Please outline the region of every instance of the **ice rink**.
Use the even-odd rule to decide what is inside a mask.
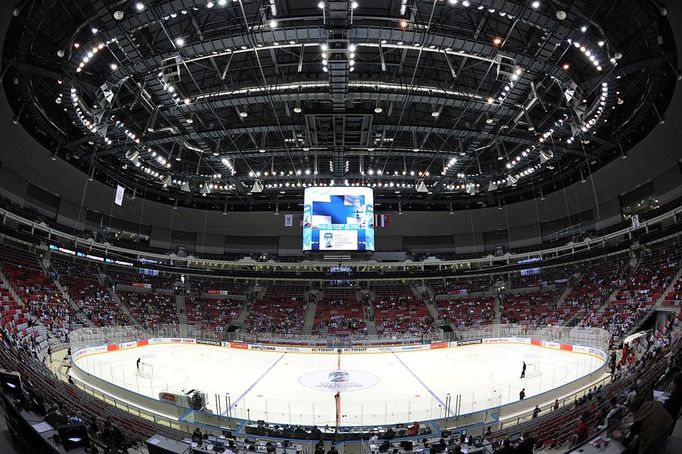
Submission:
[[[602,361],[595,356],[520,344],[483,344],[422,351],[375,353],[343,353],[338,367],[338,355],[331,353],[302,353],[241,350],[205,345],[161,344],[80,357],[76,364],[86,372],[123,387],[154,398],[162,391],[179,393],[185,390],[198,389],[207,394],[209,408],[216,412],[215,395],[221,395],[221,411],[224,415],[229,394],[232,417],[291,424],[335,424],[335,391],[341,390],[341,425],[366,425],[425,420],[444,417],[446,397],[449,393],[454,403],[457,395],[461,395],[460,414],[497,406],[518,400],[520,389],[525,388],[527,398],[560,386],[588,374],[602,366]],[[137,374],[135,363],[138,357],[151,366],[152,374]],[[522,361],[530,365],[526,378],[520,379]]]

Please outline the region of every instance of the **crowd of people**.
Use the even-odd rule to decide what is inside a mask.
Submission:
[[[120,291],[118,293],[121,300],[129,309],[134,318],[145,328],[152,328],[160,324],[178,324],[179,318],[174,295],[155,292],[126,292]]]

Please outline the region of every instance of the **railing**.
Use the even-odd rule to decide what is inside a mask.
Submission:
[[[211,340],[220,340],[216,332],[212,330],[208,330],[189,325],[181,325],[159,325],[155,327],[147,329],[130,326],[115,326],[80,328],[69,333],[69,340],[72,351],[74,352],[82,348],[115,343],[119,343],[149,338],[184,337]]]
[[[235,427],[238,421],[263,419],[278,423],[299,423],[305,425],[330,425],[328,411],[316,407],[307,408],[286,399],[270,399],[264,410],[249,405],[245,397],[239,408],[230,404],[228,395],[217,394],[206,396],[215,413],[195,412],[153,399],[161,391],[173,391],[164,388],[163,379],[155,379],[142,387],[135,376],[120,378],[121,371],[109,371],[85,358],[72,366],[80,388],[93,395],[104,396],[110,390],[105,400],[145,418],[173,428],[182,422],[191,413],[192,422],[220,428]],[[370,418],[362,403],[345,418],[346,425],[383,425],[394,421],[423,420],[436,421],[440,426],[463,425],[495,422],[493,415],[524,413],[531,403],[514,401],[511,390],[492,390],[489,396],[478,397],[453,393],[459,405],[455,409],[443,407],[437,397],[431,403],[407,399],[373,402],[369,406],[375,414]],[[553,327],[535,328],[511,325],[491,325],[484,328],[467,330],[457,333],[457,343],[495,338],[506,339],[536,339],[551,342],[557,349],[562,344],[578,345],[607,352],[609,343],[609,333],[600,329]],[[156,338],[200,338],[203,331],[184,326],[171,325],[143,331],[131,327],[85,328],[71,333],[72,349],[74,353],[81,348]],[[561,396],[564,403],[571,403],[576,393],[567,396],[556,389],[566,387],[583,388],[601,377],[605,362],[597,370],[585,363],[570,376],[566,374],[559,376],[550,374],[540,380],[539,389],[549,390],[533,396],[533,402],[543,404]],[[347,343],[340,343],[337,338],[322,340],[324,346],[348,348],[360,346],[396,345],[400,340],[376,336],[341,340]],[[315,347],[320,345],[320,338],[309,336],[289,336],[286,343],[301,346],[312,339]],[[261,344],[277,342],[282,338],[268,338],[260,335],[256,340]],[[250,343],[249,339],[242,336],[235,340]],[[514,423],[523,422],[525,415],[515,419]],[[451,399],[449,395],[440,397],[445,400]],[[155,386],[150,394],[148,386]]]
[[[11,219],[34,230],[38,230],[47,233],[49,238],[53,235],[69,240],[87,251],[99,250],[106,254],[110,252],[121,253],[138,258],[142,256],[169,261],[177,260],[192,262],[197,265],[220,268],[233,269],[244,267],[252,269],[288,269],[292,263],[259,263],[254,260],[244,261],[211,260],[191,257],[179,258],[173,254],[162,254],[140,251],[121,247],[113,246],[108,243],[99,243],[91,239],[85,239],[65,233],[42,224],[31,221],[0,207],[0,220]],[[604,235],[597,238],[589,238],[577,243],[571,242],[565,245],[551,248],[540,248],[536,250],[515,254],[506,254],[502,257],[495,257],[491,256],[459,260],[392,263],[370,264],[364,263],[360,264],[348,263],[351,267],[365,268],[370,266],[387,269],[402,269],[406,268],[423,270],[424,266],[437,265],[447,266],[479,263],[488,265],[494,261],[504,260],[508,263],[514,263],[518,260],[530,257],[557,257],[590,249],[597,246],[606,244],[609,240],[631,234],[635,230],[630,226]],[[641,228],[647,231],[650,225],[655,225],[671,218],[675,221],[678,213],[682,213],[682,207],[678,207],[667,212],[642,222]],[[328,268],[329,263],[322,261],[307,261],[296,266],[311,269]]]
[[[243,333],[239,332],[221,333],[186,325],[159,325],[153,328],[142,329],[131,326],[117,327],[84,328],[70,332],[70,342],[73,351],[86,347],[151,338],[181,337],[212,340],[239,341],[247,343],[284,344],[336,347],[352,347],[382,345],[426,344],[436,342],[461,341],[490,338],[515,337],[523,337],[596,348],[604,352],[608,351],[610,335],[606,330],[599,328],[552,326],[535,327],[530,325],[514,324],[492,324],[481,327],[471,327],[449,333],[440,330],[434,333],[428,333],[421,335],[385,336],[375,335],[323,336],[269,333]]]

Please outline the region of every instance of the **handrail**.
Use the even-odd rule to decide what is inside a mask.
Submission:
[[[108,243],[100,243],[92,239],[84,239],[70,234],[64,233],[43,224],[28,220],[5,209],[0,208],[0,218],[7,218],[47,233],[49,238],[53,235],[69,240],[89,250],[96,249],[120,253],[137,258],[143,257],[221,268],[256,267],[260,269],[280,267],[290,270],[292,266],[301,267],[329,267],[329,262],[307,260],[293,264],[289,262],[258,262],[254,260],[244,260],[234,261],[197,258],[192,256],[180,257],[174,254],[162,254],[134,250],[112,245]],[[488,256],[479,258],[452,260],[426,259],[422,262],[414,262],[408,261],[395,263],[382,263],[370,260],[364,260],[360,263],[349,261],[348,266],[355,267],[377,266],[383,269],[396,269],[415,268],[423,270],[425,266],[452,266],[478,264],[491,265],[495,262],[505,261],[509,264],[516,260],[534,257],[550,256],[562,252],[569,252],[573,254],[577,251],[590,250],[595,245],[604,245],[608,240],[630,234],[636,229],[630,226],[594,239],[586,238],[579,243],[570,242],[562,246],[514,254],[508,253],[500,257]],[[640,226],[648,231],[648,227],[671,218],[675,219],[676,215],[682,212],[682,207],[678,207],[644,222]]]
[[[601,374],[606,366],[606,351],[608,351],[609,335],[605,330],[589,328],[549,327],[533,329],[524,326],[504,325],[495,325],[484,330],[473,329],[461,336],[460,340],[449,345],[455,345],[485,342],[481,338],[495,342],[504,337],[520,342],[534,343],[552,348],[563,348],[562,344],[570,344],[567,348],[588,352],[599,350],[598,354],[604,359],[603,365],[586,376],[564,384],[560,387],[571,385],[585,387],[585,377],[591,378],[589,386],[594,386],[594,377]],[[72,350],[75,356],[83,348],[117,344],[121,344],[121,348],[129,348],[134,341],[145,340],[143,345],[158,339],[177,338],[177,342],[185,343],[187,329],[172,325],[154,330],[139,330],[119,327],[85,328],[72,332],[71,336]],[[101,379],[83,370],[73,361],[72,366],[77,373],[75,381],[81,389],[96,397],[111,401],[120,408],[134,409],[133,413],[151,420],[160,421],[173,427],[184,422],[182,418],[175,420],[166,415],[174,414],[175,410],[161,409],[157,400],[126,389],[123,395],[128,395],[126,400],[101,391],[96,386],[104,386],[105,379]],[[489,416],[503,410],[512,411],[520,402],[510,402],[499,406],[451,416],[448,415],[427,419],[435,424],[445,427],[455,418],[461,426],[489,421]],[[204,414],[200,412],[195,414],[193,425],[202,422],[213,428],[234,428],[245,421],[231,416],[224,417],[214,414]],[[139,395],[140,404],[150,409],[156,408],[157,413],[137,407],[131,403],[137,400]],[[423,345],[426,349],[448,347],[447,343]],[[564,398],[564,404],[581,391],[579,390]],[[554,388],[531,398],[541,399]],[[117,384],[107,382],[106,387],[111,386],[115,389],[121,388]],[[93,377],[98,385],[87,383],[88,377]],[[355,344],[343,345],[353,350]],[[261,349],[262,345],[253,345],[253,349]],[[522,422],[524,418],[518,418],[517,423]],[[226,347],[232,343],[223,343]],[[242,345],[234,348],[246,348]],[[320,345],[314,342],[313,347]],[[376,351],[384,351],[382,347]]]

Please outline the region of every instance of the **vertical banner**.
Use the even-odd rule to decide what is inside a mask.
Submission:
[[[389,223],[389,215],[385,214],[379,214],[375,215],[375,226],[378,227],[385,228],[383,227],[388,227]]]
[[[640,222],[639,218],[637,214],[636,214],[631,217],[632,227],[633,229],[637,229],[640,228]]]
[[[115,199],[115,204],[119,206],[122,206],[125,188],[121,185],[117,185]]]
[[[285,214],[284,221],[285,219],[285,227],[292,227],[293,225],[293,214]]]

